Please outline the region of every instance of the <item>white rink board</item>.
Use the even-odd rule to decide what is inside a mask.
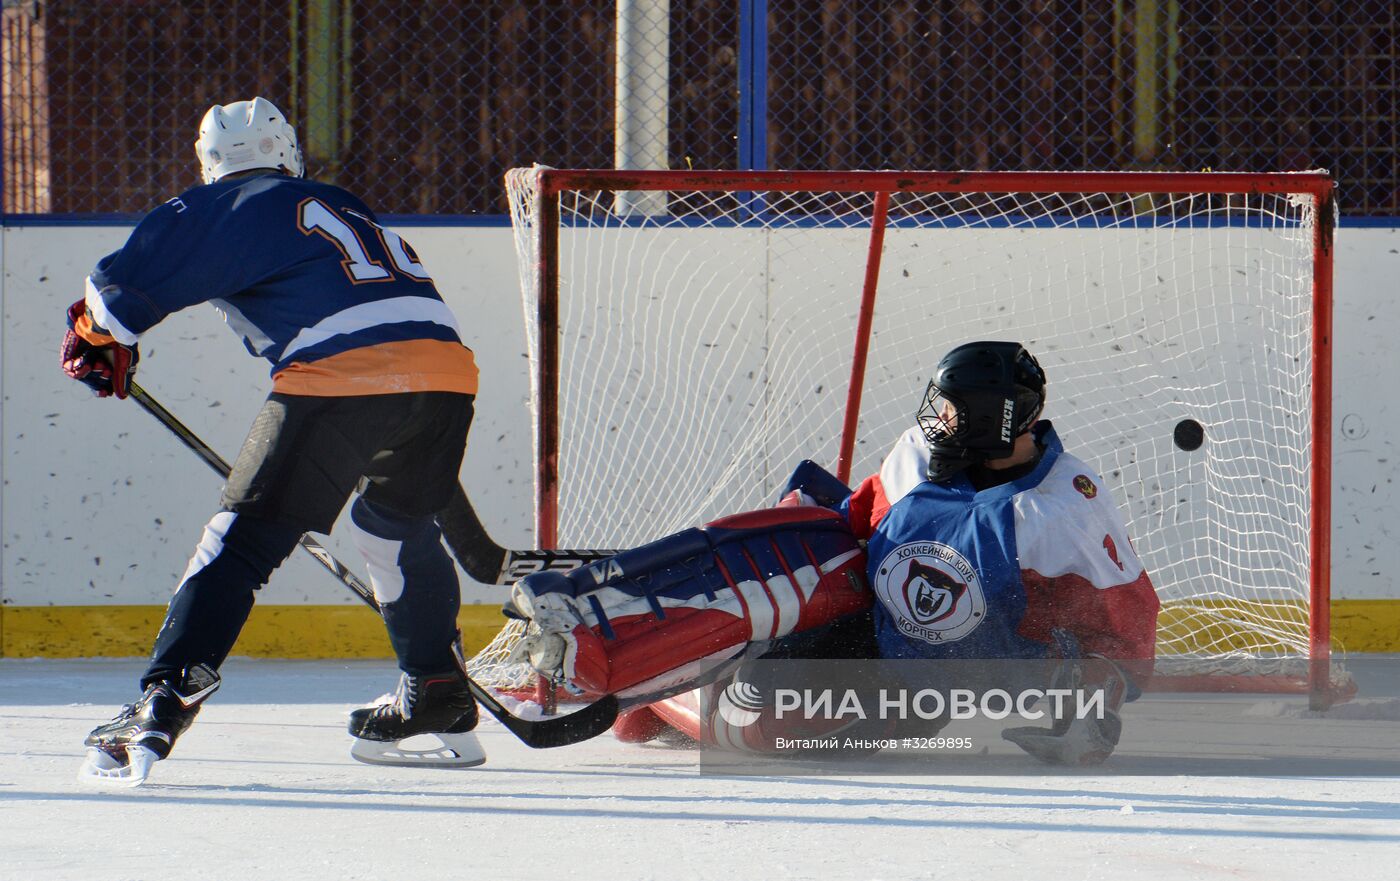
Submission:
[[[93,399],[58,371],[55,355],[65,306],[82,294],[82,279],[96,259],[122,242],[129,227],[47,226],[3,230],[3,336],[0,341],[4,488],[0,519],[4,542],[0,598],[10,605],[164,604],[217,500],[219,480],[137,407]],[[1335,331],[1333,592],[1338,598],[1399,598],[1400,545],[1393,535],[1400,505],[1395,479],[1400,466],[1400,412],[1393,387],[1395,340],[1400,338],[1400,300],[1393,295],[1400,272],[1400,235],[1393,229],[1342,229],[1337,236]],[[533,544],[527,366],[519,288],[509,230],[494,228],[406,227],[401,227],[439,283],[482,367],[483,386],[462,477],[497,540],[514,547]],[[232,456],[268,387],[266,363],[249,357],[211,307],[196,307],[161,324],[143,343],[142,383],[227,458]],[[356,600],[308,561],[292,558],[262,599],[274,603],[352,603]],[[773,276],[772,297],[827,297],[848,289],[850,278],[804,277],[799,260]],[[889,400],[911,411],[927,378],[902,366],[871,364],[869,395],[886,383]],[[705,244],[726,249],[722,274],[743,307],[761,280],[734,245]],[[881,284],[902,283],[904,271],[942,272],[940,260],[907,258],[891,230]],[[821,366],[840,376],[849,360],[849,339],[816,351]],[[767,327],[750,311],[732,319],[747,334],[793,334],[792,326]],[[871,469],[887,441],[880,439],[861,445],[856,473]],[[1098,443],[1061,419],[1059,424],[1071,449]],[[1037,280],[1036,267],[1011,266],[1003,272],[1008,283]],[[467,585],[467,602],[498,602],[499,591]],[[1113,385],[1106,381],[1089,403],[1111,411]],[[348,542],[331,541],[334,552],[352,564],[359,559]],[[997,326],[990,315],[974,335],[990,337]],[[1054,381],[1054,354],[1041,353]],[[645,429],[658,437],[666,431],[655,421]],[[1052,385],[1050,417],[1061,389]]]
[[[4,490],[0,521],[4,542],[0,589],[8,605],[166,604],[207,520],[216,512],[222,479],[133,403],[94,399],[58,369],[57,354],[66,306],[83,294],[83,280],[97,259],[124,242],[130,228],[83,226],[4,230],[3,410],[0,419],[4,440]],[[406,235],[436,278],[478,358],[482,385],[462,477],[496,539],[512,547],[528,546],[533,529],[525,345],[509,229],[418,228]],[[270,387],[268,362],[250,355],[212,307],[202,304],[172,316],[144,337],[138,379],[151,394],[230,462]],[[295,552],[260,596],[261,603],[356,604],[360,602],[307,555]],[[360,556],[339,528],[327,544],[336,556],[363,574]],[[464,602],[500,603],[500,589],[476,586],[464,577]]]

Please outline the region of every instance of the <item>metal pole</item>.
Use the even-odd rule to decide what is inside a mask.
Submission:
[[[765,170],[767,166],[767,80],[768,66],[767,25],[767,0],[740,0],[739,104],[738,163],[739,170]]]
[[[843,483],[849,483],[852,468],[854,451],[873,316],[890,198],[889,191],[878,191],[874,201],[866,268],[853,353],[851,376],[848,388],[845,416],[838,454],[836,477]]]
[[[615,88],[616,92],[615,141],[615,167],[619,169],[668,169],[669,93],[669,40],[670,0],[618,0],[616,8]],[[617,214],[663,214],[667,210],[665,193],[639,193],[623,191],[616,194],[614,205]]]

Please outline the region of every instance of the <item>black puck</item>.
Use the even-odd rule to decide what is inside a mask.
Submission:
[[[1176,424],[1173,434],[1175,444],[1184,451],[1193,451],[1201,447],[1204,441],[1204,430],[1201,424],[1193,419],[1184,419]]]

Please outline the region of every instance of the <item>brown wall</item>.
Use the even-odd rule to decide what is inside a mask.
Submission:
[[[1392,0],[769,0],[768,165],[775,168],[1171,169],[1274,170],[1327,167],[1339,178],[1345,213],[1400,214],[1400,11]],[[261,94],[283,107],[298,125],[312,175],[350,185],[381,211],[396,213],[502,213],[501,173],[520,163],[605,168],[612,164],[614,0],[241,0],[237,16],[209,0],[6,0],[5,31],[5,211],[139,212],[198,181],[191,146],[199,118],[208,105]],[[738,0],[671,0],[671,166],[721,169],[737,163]]]

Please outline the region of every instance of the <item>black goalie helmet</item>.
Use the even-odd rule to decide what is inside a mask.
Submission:
[[[974,463],[1010,456],[1017,437],[1031,428],[1042,411],[1045,398],[1045,373],[1035,358],[1018,342],[981,341],[957,346],[939,361],[916,418],[930,449],[929,478],[935,482],[946,481]]]

